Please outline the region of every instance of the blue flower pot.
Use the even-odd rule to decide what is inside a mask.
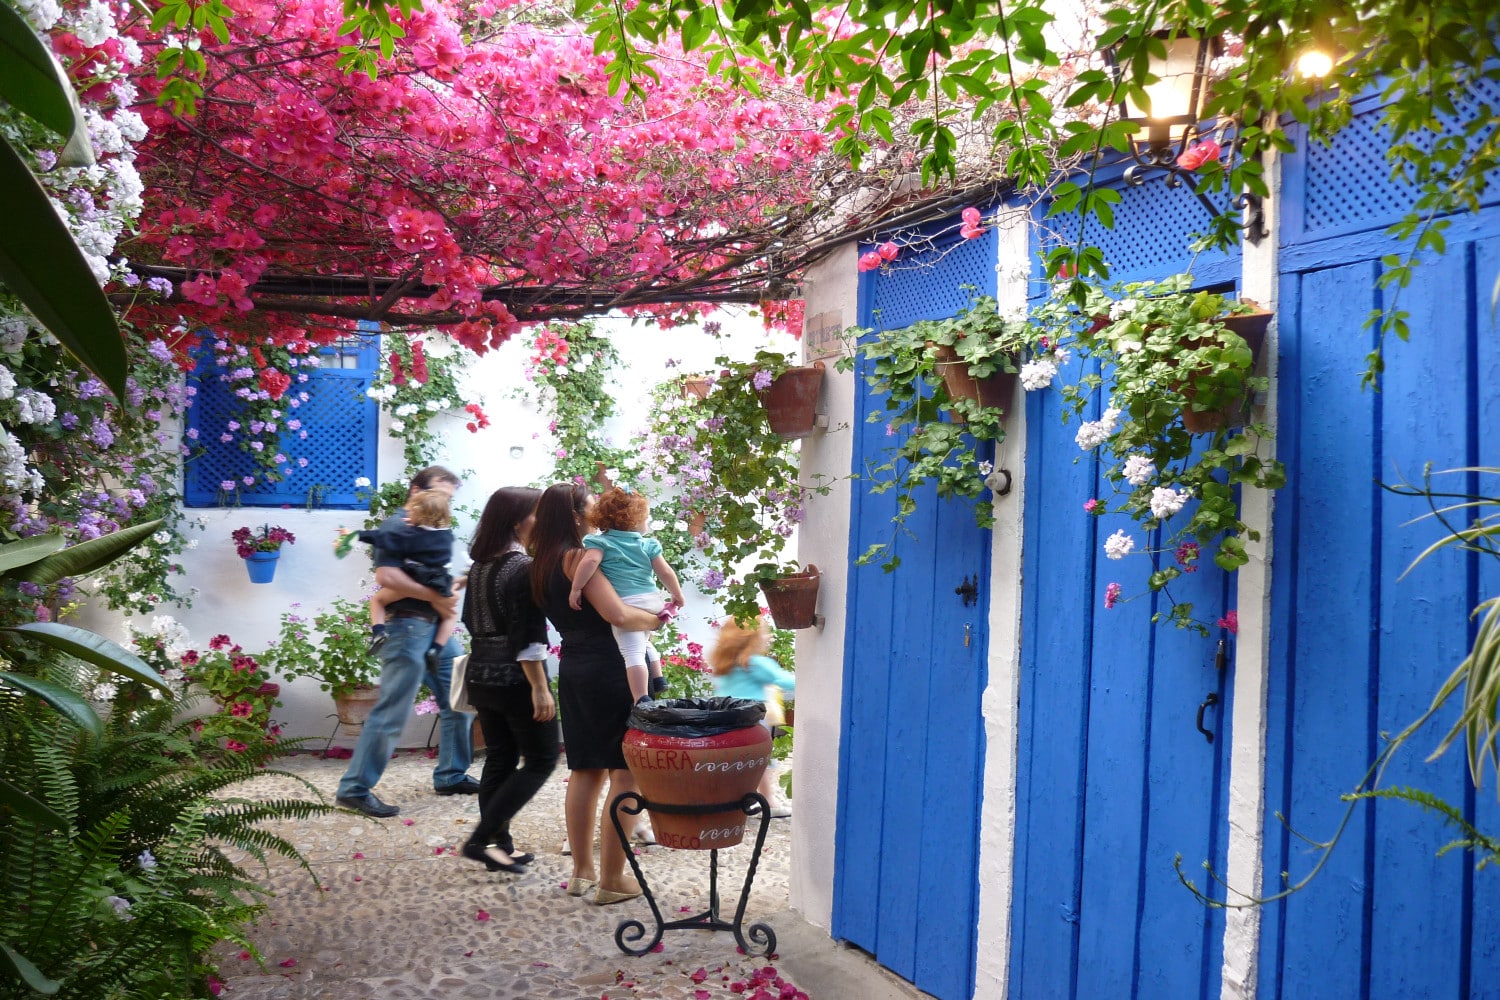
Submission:
[[[273,583],[279,552],[262,552],[258,551],[252,553],[244,559],[252,584]]]

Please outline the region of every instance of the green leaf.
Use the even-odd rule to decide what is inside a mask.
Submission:
[[[0,671],[0,683],[31,694],[39,698],[79,728],[88,732],[97,739],[102,733],[102,721],[84,698],[70,688],[24,674],[11,671]]]
[[[28,960],[6,944],[0,942],[0,960],[15,977],[19,979],[34,992],[53,996],[60,989],[61,983],[47,978]]]
[[[0,280],[71,353],[110,388],[119,400],[125,397],[126,355],[115,314],[76,243],[43,189],[9,141],[0,140],[0,190],[5,191],[6,219],[0,230]]]
[[[35,640],[49,647],[72,655],[102,668],[155,687],[170,695],[172,690],[153,668],[133,652],[107,638],[85,629],[58,623],[34,622],[6,630]]]
[[[13,572],[7,575],[46,587],[66,577],[82,577],[106,567],[160,528],[163,522],[158,519],[127,527],[99,538],[85,541],[49,555],[33,564],[24,572]]]
[[[68,827],[67,820],[44,803],[30,795],[22,789],[3,778],[0,778],[0,806],[8,808],[14,813],[44,828],[62,830]]]
[[[59,165],[77,167],[92,165],[95,161],[85,122],[69,79],[48,45],[10,4],[0,4],[0,99],[62,136],[68,144],[59,158]]]
[[[47,533],[26,538],[0,545],[0,575],[13,569],[34,563],[62,548],[66,539],[59,533]]]

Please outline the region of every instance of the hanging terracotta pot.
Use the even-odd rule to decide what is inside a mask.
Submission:
[[[1003,413],[1009,409],[1014,395],[1017,376],[1016,372],[998,371],[984,378],[977,378],[970,374],[970,366],[961,359],[952,346],[930,345],[935,361],[935,367],[952,399],[966,399],[986,408],[999,410]],[[955,410],[950,412],[955,422],[965,422],[962,414]]]
[[[761,580],[759,584],[776,627],[784,629],[798,629],[812,627],[815,623],[817,598],[820,578],[820,574],[816,566],[810,564],[804,572],[767,580]]]
[[[766,728],[757,724],[709,737],[681,738],[628,729],[622,745],[627,765],[646,802],[665,805],[707,805],[736,802],[755,791],[770,760],[771,736]],[[662,812],[648,808],[654,836],[660,845],[677,849],[706,850],[733,846],[742,842],[748,817],[742,810],[688,815]]]
[[[700,510],[693,513],[689,523],[689,533],[695,537],[703,532],[706,526],[706,514]]]
[[[816,425],[816,408],[825,365],[816,361],[812,366],[789,369],[758,394],[767,414],[768,422],[773,432],[786,439],[796,439],[812,434]]]
[[[1195,410],[1190,405],[1182,411],[1183,428],[1192,434],[1209,433],[1230,426],[1236,426],[1243,422],[1249,399],[1242,397],[1213,410]],[[1252,371],[1258,366],[1266,331],[1273,314],[1268,311],[1258,311],[1253,313],[1224,316],[1221,321],[1224,326],[1244,339],[1252,354]],[[1197,394],[1192,385],[1183,385],[1182,390],[1185,399],[1191,404]],[[1194,341],[1186,341],[1185,346],[1198,346]]]
[[[364,688],[360,688],[334,698],[338,720],[344,725],[353,726],[362,726],[367,720],[380,696],[380,685],[374,685]]]
[[[681,396],[685,399],[691,397],[705,400],[713,384],[711,379],[703,377],[691,377],[684,380],[680,387]]]

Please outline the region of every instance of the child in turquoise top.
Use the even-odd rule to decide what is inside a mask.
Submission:
[[[783,668],[768,655],[770,640],[769,630],[763,621],[754,627],[744,627],[731,618],[720,627],[715,644],[707,659],[714,674],[715,695],[766,703],[769,687],[779,688],[782,695],[795,696],[795,675]],[[790,809],[777,803],[773,767],[768,767],[757,789],[770,805],[771,818],[790,817]],[[763,720],[762,725],[772,728],[769,720]]]
[[[644,535],[650,506],[644,496],[612,486],[597,500],[588,518],[601,533],[583,538],[584,553],[575,572],[568,601],[575,610],[581,608],[582,590],[597,569],[604,574],[625,604],[657,614],[664,621],[669,620],[686,603],[676,573],[663,557],[661,543]],[[633,700],[663,692],[666,687],[659,660],[646,632],[627,631],[611,626],[624,659]],[[671,603],[664,601],[658,589],[658,582],[670,592]]]

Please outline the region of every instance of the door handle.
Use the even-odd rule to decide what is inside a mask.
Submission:
[[[1219,703],[1218,695],[1211,691],[1198,707],[1196,719],[1196,728],[1202,734],[1211,745],[1214,741],[1214,733],[1204,726],[1204,714],[1206,709]]]

